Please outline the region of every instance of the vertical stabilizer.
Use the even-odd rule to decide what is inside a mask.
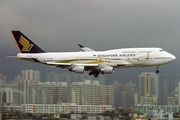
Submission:
[[[31,40],[22,33],[19,31],[11,31],[16,43],[17,43],[17,45],[21,53],[43,53],[46,51],[44,50]]]

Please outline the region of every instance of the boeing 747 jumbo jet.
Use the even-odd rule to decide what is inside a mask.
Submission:
[[[18,53],[16,57],[20,59],[39,63],[58,67],[62,68],[66,68],[73,72],[79,73],[83,73],[86,71],[90,71],[88,75],[94,75],[94,77],[98,77],[99,74],[113,74],[114,72],[114,68],[140,67],[145,67],[156,66],[157,68],[156,73],[160,73],[158,69],[160,65],[166,64],[176,59],[176,57],[160,48],[129,48],[117,49],[102,51],[95,51],[91,49],[80,44],[77,45],[85,51],[83,52],[47,52],[36,44],[22,33],[19,31],[12,31],[12,34],[18,47],[20,51],[20,53]]]

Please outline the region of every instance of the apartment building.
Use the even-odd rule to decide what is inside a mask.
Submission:
[[[63,103],[61,104],[24,104],[20,105],[22,106],[22,112],[28,113],[39,114],[48,114],[61,113],[59,112],[64,113],[72,113],[70,112],[79,113],[85,112],[90,113],[102,113],[106,111],[112,111],[112,106],[110,105],[76,105],[76,103]]]
[[[138,82],[138,92],[139,98],[138,96],[139,102],[139,103],[144,104],[148,101],[149,101],[153,104],[155,104],[153,105],[157,104],[159,94],[158,89],[158,75],[154,74],[156,73],[148,72],[144,72],[142,73],[137,77],[139,77]],[[155,97],[156,95],[156,99]]]
[[[114,106],[114,90],[113,86],[107,86],[109,85],[103,86],[105,85],[99,85],[99,81],[84,80],[83,82],[74,82],[69,86],[70,98],[70,102],[72,103],[76,103],[78,105],[110,105]]]

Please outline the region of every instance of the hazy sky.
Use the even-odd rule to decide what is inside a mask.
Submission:
[[[130,47],[160,47],[173,54],[178,58],[175,61],[169,64],[160,67],[160,74],[180,74],[180,51],[180,1],[178,0],[0,0],[0,73],[2,73],[12,80],[16,75],[20,73],[22,69],[33,69],[40,70],[43,75],[52,71],[66,72],[68,70],[63,70],[47,66],[11,58],[6,58],[6,56],[15,55],[19,52],[11,33],[10,30],[19,30],[37,43],[47,51],[81,51],[76,44],[80,43],[95,50],[103,50]],[[116,69],[115,74],[113,75],[107,75],[109,80],[132,80],[137,79],[138,74],[145,71],[155,72],[156,67],[150,68],[136,68]]]

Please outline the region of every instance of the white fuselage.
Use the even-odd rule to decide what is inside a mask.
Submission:
[[[123,49],[117,49],[104,51],[88,52],[58,52],[38,53],[18,53],[17,56],[18,58],[28,60],[34,59],[44,64],[56,66],[61,65],[59,66],[64,66],[64,68],[73,68],[77,66],[91,66],[98,69],[103,67],[106,66],[110,66],[115,68],[122,67],[138,67],[155,66],[159,66],[170,62],[176,59],[176,57],[160,48],[125,48]]]

